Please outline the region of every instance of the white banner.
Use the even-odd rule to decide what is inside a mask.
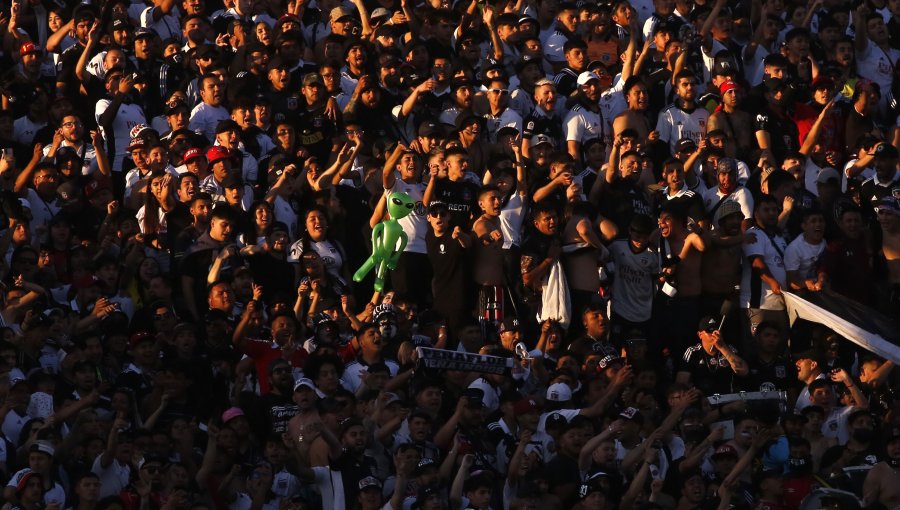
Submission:
[[[862,347],[882,357],[895,363],[900,363],[900,347],[885,338],[875,330],[874,324],[863,325],[858,321],[850,320],[854,316],[859,314],[845,313],[840,301],[850,301],[845,297],[831,293],[816,297],[826,298],[832,306],[827,309],[789,292],[784,292],[784,297],[791,325],[798,318],[821,324],[831,329],[836,333]],[[845,311],[851,312],[850,308],[857,308],[863,306],[851,301]],[[871,314],[878,314],[873,309]]]

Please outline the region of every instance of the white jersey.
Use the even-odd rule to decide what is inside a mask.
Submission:
[[[515,111],[510,108],[507,108],[497,116],[486,114],[482,117],[485,119],[485,128],[491,143],[497,143],[497,132],[504,127],[514,127],[521,135],[523,122],[522,117]]]
[[[615,263],[615,275],[613,279],[612,298],[612,313],[630,322],[643,322],[651,319],[652,305],[655,290],[655,276],[660,270],[659,258],[656,250],[649,247],[638,253],[634,253],[631,249],[631,242],[627,239],[619,239],[609,245],[609,250]]]
[[[889,48],[885,51],[871,41],[868,41],[866,48],[862,51],[857,53],[857,68],[858,74],[862,77],[878,84],[880,88],[882,98],[886,100],[887,94],[891,89],[891,85],[893,80],[894,68],[900,56],[900,50]]]
[[[522,227],[526,214],[527,206],[521,195],[514,190],[510,199],[500,212],[500,228],[503,235],[503,249],[509,249],[514,245],[521,246],[521,235]]]
[[[139,124],[146,124],[146,118],[140,105],[133,103],[121,103],[118,111],[109,129],[100,124],[100,116],[110,107],[112,99],[102,99],[97,102],[95,109],[95,119],[107,145],[107,152],[112,154],[112,171],[121,173],[124,160],[127,155],[126,149],[130,143],[130,131]]]
[[[706,109],[698,107],[689,110],[685,110],[674,104],[659,113],[656,129],[662,142],[667,142],[673,155],[676,151],[675,146],[681,138],[690,138],[698,145],[706,132],[709,113]]]
[[[753,215],[754,201],[751,193],[745,187],[741,186],[727,196],[720,191],[718,187],[706,190],[702,195],[706,211],[712,215],[714,215],[713,209],[718,207],[720,203],[730,200],[736,202],[740,205],[741,211],[745,219],[752,219]]]
[[[742,308],[778,310],[784,309],[784,302],[782,297],[773,293],[770,287],[757,275],[750,262],[751,257],[761,257],[765,263],[771,275],[782,287],[786,287],[786,273],[784,261],[784,254],[788,244],[781,235],[772,236],[755,226],[746,231],[755,235],[755,242],[743,244],[743,251],[746,259],[742,265],[742,279],[740,287],[740,300]]]
[[[605,131],[601,114],[590,111],[581,104],[576,104],[565,117],[563,123],[563,133],[566,141],[575,141],[583,144],[591,139],[597,138],[602,139]]]
[[[415,206],[412,212],[408,215],[397,220],[401,227],[406,234],[408,239],[404,252],[426,254],[425,236],[428,229],[427,214],[426,208],[423,203],[424,193],[426,185],[422,183],[417,183],[409,184],[399,178],[399,175],[395,175],[395,181],[393,187],[388,191],[391,193],[403,192],[410,196],[415,202]]]

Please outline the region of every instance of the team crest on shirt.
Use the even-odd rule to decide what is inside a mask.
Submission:
[[[775,373],[776,377],[781,378],[785,378],[786,376],[786,371],[784,366],[778,366],[776,367],[775,368]]]
[[[313,126],[316,128],[321,128],[323,123],[323,121],[321,117],[315,117],[313,120]]]
[[[445,246],[443,243],[439,245],[439,251],[441,255],[446,254],[446,251]]]
[[[298,106],[298,102],[297,97],[293,96],[287,98],[287,108],[291,110],[295,110]]]

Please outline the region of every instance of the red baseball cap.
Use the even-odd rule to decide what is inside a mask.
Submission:
[[[191,148],[186,151],[182,160],[186,163],[194,159],[198,158],[202,156],[200,149],[196,148]]]
[[[29,41],[22,44],[19,49],[20,56],[23,56],[35,53],[40,54],[44,53],[41,47]]]
[[[208,162],[210,166],[216,162],[222,160],[231,158],[231,153],[227,148],[220,146],[213,146],[208,149],[206,154]]]

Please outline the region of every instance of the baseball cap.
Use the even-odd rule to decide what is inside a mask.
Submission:
[[[712,457],[713,459],[720,458],[729,457],[738,458],[739,456],[737,450],[731,445],[726,443],[719,446],[715,451]]]
[[[297,380],[294,385],[293,390],[298,391],[302,387],[306,387],[314,391],[315,391],[315,386],[312,380],[304,377]]]
[[[703,317],[700,321],[698,325],[698,331],[704,331],[710,333],[718,329],[719,325],[719,321],[714,315],[708,315]]]
[[[302,85],[304,86],[308,86],[312,84],[316,84],[323,85],[323,80],[321,76],[317,73],[308,73],[303,76]]]
[[[29,451],[32,452],[37,452],[44,453],[52,457],[54,456],[55,450],[51,444],[46,441],[40,440],[35,442],[30,446]]]
[[[554,141],[548,136],[543,134],[533,135],[530,142],[532,147],[536,147],[541,144],[550,144],[551,148],[555,146]]]
[[[580,74],[577,79],[577,85],[580,86],[586,85],[589,81],[594,80],[600,80],[599,76],[595,73],[590,71],[585,71]]]
[[[138,27],[134,32],[134,39],[137,40],[143,38],[153,38],[156,34],[154,30],[150,28],[142,27]]]
[[[515,66],[516,72],[519,72],[527,66],[533,63],[539,65],[542,63],[539,57],[533,54],[529,53],[525,53],[520,57]]]
[[[500,325],[499,332],[501,333],[511,331],[518,331],[520,328],[520,324],[518,318],[514,316],[506,316],[503,320]]]
[[[359,490],[361,491],[369,489],[376,489],[380,491],[382,486],[379,480],[372,476],[368,476],[363,478],[359,481],[358,486]]]
[[[546,398],[548,401],[559,402],[569,402],[572,398],[572,390],[567,384],[558,382],[551,385],[547,388]]]
[[[43,52],[42,48],[30,41],[24,43],[20,45],[19,50],[20,56],[24,56],[30,54],[42,54]]]
[[[599,361],[598,365],[600,369],[605,369],[614,363],[623,363],[623,359],[617,354],[611,354],[604,357]]]
[[[186,163],[202,156],[200,149],[196,148],[189,148],[185,153],[183,157],[183,162]]]
[[[696,150],[697,146],[693,139],[687,137],[679,139],[675,146],[675,152],[692,152]]]
[[[232,407],[223,412],[221,417],[223,424],[227,423],[234,419],[245,415],[244,411],[238,407]]]
[[[874,157],[887,158],[898,158],[898,151],[893,145],[886,142],[883,142],[877,146],[874,153]]]
[[[156,340],[154,336],[150,332],[146,331],[138,331],[131,334],[129,338],[129,345],[133,348],[141,343],[146,342],[155,342]]]
[[[370,15],[370,19],[373,21],[380,18],[387,17],[391,17],[392,15],[391,11],[383,7],[380,7],[373,10]]]
[[[339,6],[332,9],[330,13],[330,20],[335,21],[339,20],[343,18],[353,16],[353,11],[346,7]]]
[[[389,303],[380,303],[373,311],[373,322],[378,323],[383,316],[388,315],[392,315],[396,317],[397,311],[393,304]]]
[[[886,196],[881,199],[876,207],[876,213],[887,213],[895,215],[900,216],[900,200],[891,196]]]
[[[222,160],[227,160],[231,158],[231,153],[227,148],[220,146],[213,146],[208,149],[206,154],[208,162],[210,166],[216,162]]]
[[[113,31],[120,30],[126,30],[130,28],[130,25],[127,20],[119,17],[117,17],[111,22],[111,27]]]
[[[171,115],[175,113],[182,108],[189,109],[187,103],[180,99],[174,99],[166,104],[166,107],[164,113],[167,116]]]
[[[430,137],[436,135],[438,130],[437,124],[432,121],[426,121],[419,125],[417,132],[419,137]]]
[[[644,422],[643,421],[643,416],[640,411],[636,408],[632,407],[627,407],[619,413],[619,417],[626,420],[633,421],[640,423]]]
[[[78,184],[74,181],[68,181],[61,184],[57,187],[57,195],[62,202],[63,207],[77,203],[79,198],[79,191]]]
[[[533,411],[537,411],[540,409],[536,402],[532,399],[520,399],[514,403],[513,409],[515,416],[526,414]]]
[[[836,181],[840,182],[840,175],[836,169],[830,167],[826,167],[820,171],[815,182],[823,184],[827,183],[830,181]]]
[[[716,168],[718,173],[733,173],[737,172],[737,163],[734,159],[729,157],[725,157],[720,159],[717,164]]]
[[[714,218],[714,223],[719,223],[721,219],[734,214],[741,214],[743,217],[743,212],[739,203],[733,200],[726,200],[719,207],[715,213]]]
[[[728,59],[718,59],[715,63],[711,72],[711,76],[718,76],[731,75],[735,73],[735,69],[731,63]]]
[[[147,144],[146,140],[140,137],[131,138],[129,145],[125,149],[129,152],[138,149],[145,148]]]
[[[90,199],[92,197],[97,193],[105,189],[109,189],[109,185],[96,180],[92,180],[92,181],[85,185],[83,189],[83,192],[86,198]]]

